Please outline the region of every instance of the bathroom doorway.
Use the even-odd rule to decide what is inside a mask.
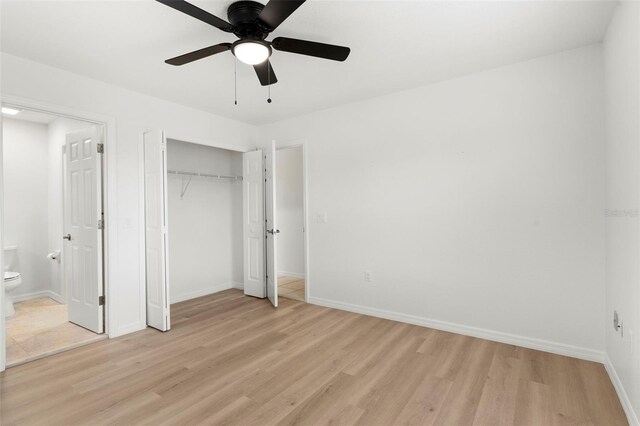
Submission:
[[[276,204],[277,226],[279,230],[277,245],[277,262],[278,296],[294,300],[306,302],[305,245],[305,204],[303,146],[298,145],[276,149],[276,166],[275,170],[276,180]]]
[[[6,366],[16,365],[106,338],[104,331],[105,304],[103,274],[103,231],[104,227],[103,190],[103,128],[101,124],[10,105],[2,105],[4,225],[3,231],[4,302],[3,311],[5,327]]]

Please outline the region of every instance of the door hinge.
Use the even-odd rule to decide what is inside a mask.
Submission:
[[[98,143],[97,146],[97,152],[101,154],[105,153],[104,152],[104,144],[102,143]]]
[[[98,299],[99,306],[103,306],[105,303],[105,296],[99,296],[99,301]]]
[[[104,228],[104,222],[101,218],[99,221],[98,219],[97,227],[99,230],[103,230]]]

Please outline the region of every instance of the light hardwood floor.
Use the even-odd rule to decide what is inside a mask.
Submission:
[[[305,282],[303,278],[299,278],[287,276],[279,276],[278,279],[278,296],[300,301],[305,301]]]
[[[448,424],[453,425],[519,424],[524,425],[613,425],[628,424],[603,365],[464,336],[282,299],[280,308],[274,310],[267,301],[244,296],[236,289],[172,305],[173,329],[165,334],[150,329],[116,339],[104,341],[6,370],[0,377],[0,424],[180,424],[184,425],[207,424],[267,425],[271,424],[342,425]]]

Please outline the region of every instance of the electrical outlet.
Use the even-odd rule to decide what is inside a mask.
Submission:
[[[364,280],[367,282],[372,282],[372,276],[370,271],[365,271],[364,274]]]

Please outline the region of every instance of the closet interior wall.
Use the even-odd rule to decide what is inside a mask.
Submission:
[[[242,226],[242,179],[198,177],[190,174],[232,176],[240,177],[242,173],[242,153],[168,139],[167,143],[168,193],[169,261],[170,302],[175,303],[234,287],[242,287],[243,277]]]

